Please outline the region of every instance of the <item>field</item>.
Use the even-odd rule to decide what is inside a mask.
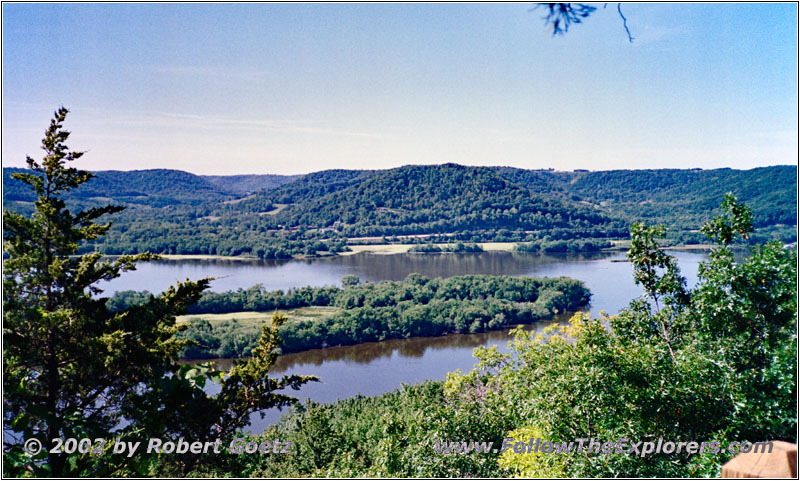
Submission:
[[[283,314],[290,320],[315,320],[327,318],[339,312],[341,309],[336,307],[320,306],[312,306],[286,310],[287,311],[280,310],[268,312],[253,312],[249,311],[218,314],[194,314],[177,316],[177,324],[183,324],[195,320],[206,320],[213,323],[234,320],[255,324],[270,320],[275,313]]]
[[[363,252],[368,252],[374,254],[381,254],[383,255],[405,253],[417,244],[365,244],[363,245],[349,245],[351,251],[339,253],[342,255],[351,255]],[[476,243],[486,251],[499,251],[512,252],[517,242],[487,242],[485,243]],[[443,248],[456,246],[452,243],[436,243],[432,245]]]

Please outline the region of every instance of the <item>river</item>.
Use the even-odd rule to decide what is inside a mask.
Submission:
[[[250,287],[259,283],[269,290],[308,286],[339,285],[342,277],[349,274],[357,275],[362,281],[401,280],[414,271],[430,277],[445,277],[468,274],[481,274],[548,277],[565,276],[583,280],[592,293],[591,304],[585,309],[595,315],[602,311],[614,314],[643,292],[633,283],[632,270],[624,252],[605,252],[582,255],[545,255],[504,252],[450,254],[405,254],[379,255],[364,253],[340,257],[282,261],[213,260],[166,260],[143,264],[135,271],[101,285],[108,294],[118,290],[146,290],[160,292],[180,280],[215,277],[210,290],[219,291]],[[478,346],[498,345],[501,351],[507,351],[508,329],[479,334],[396,340],[314,350],[281,356],[271,372],[275,375],[286,373],[318,375],[322,382],[306,384],[299,392],[289,392],[301,399],[309,398],[323,404],[359,394],[370,396],[394,390],[404,383],[412,384],[429,379],[443,379],[446,373],[459,369],[467,372],[474,364],[473,349]],[[689,286],[696,284],[698,263],[707,258],[707,253],[699,251],[672,251]],[[263,419],[256,413],[251,419],[250,431],[259,433],[282,415],[276,410],[269,410]],[[220,367],[230,366],[231,360],[218,360]],[[565,322],[570,314],[564,314],[555,321]],[[529,328],[539,329],[550,322]]]

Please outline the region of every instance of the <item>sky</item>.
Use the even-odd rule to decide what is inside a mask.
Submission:
[[[749,168],[798,162],[797,6],[793,4],[621,4],[634,40],[630,43],[614,4],[603,5],[564,35],[554,37],[543,21],[544,12],[528,3],[482,4],[84,4],[2,3],[2,165],[23,167],[26,155],[41,159],[40,142],[54,110],[63,105],[71,110],[65,125],[72,133],[68,146],[88,152],[73,166],[87,170],[179,169],[199,174],[299,174],[334,168],[385,169],[411,164],[506,165],[529,169]]]

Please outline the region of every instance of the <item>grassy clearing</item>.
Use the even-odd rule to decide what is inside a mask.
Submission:
[[[478,245],[482,247],[484,251],[500,251],[509,252],[513,251],[518,242],[487,242],[485,243],[478,243]]]
[[[258,214],[262,216],[267,215],[276,215],[288,206],[288,204],[273,204],[276,208],[272,210],[267,212],[262,212]]]
[[[365,245],[348,245],[351,251],[339,253],[342,255],[351,255],[363,252],[368,252],[374,254],[378,254],[383,255],[405,253],[414,245],[412,244],[369,244]]]
[[[251,199],[256,197],[256,194],[252,194],[247,196],[236,199],[229,200],[221,202],[224,204],[231,205],[233,205],[239,203],[245,200]]]
[[[383,255],[405,253],[417,244],[365,244],[363,245],[349,245],[351,251],[342,253],[339,255],[349,255],[366,252]],[[499,251],[512,252],[517,242],[488,242],[486,243],[476,243],[486,251]],[[454,247],[456,243],[436,243],[432,245],[444,248],[447,247]]]
[[[193,314],[177,316],[177,323],[181,324],[196,320],[206,320],[212,323],[226,321],[235,319],[240,322],[247,323],[261,323],[269,321],[275,313],[284,314],[290,320],[318,320],[327,318],[341,311],[341,308],[326,306],[311,306],[283,311],[257,312],[248,311],[218,314]]]

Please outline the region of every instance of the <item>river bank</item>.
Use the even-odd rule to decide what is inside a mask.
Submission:
[[[581,254],[522,254],[505,251],[488,251],[455,255],[374,255],[366,253],[321,259],[258,261],[235,258],[231,260],[164,260],[141,264],[137,269],[102,286],[109,294],[117,290],[148,290],[157,293],[179,280],[215,277],[209,291],[218,292],[248,288],[260,283],[267,290],[286,290],[310,286],[341,286],[341,279],[348,274],[358,276],[363,283],[405,279],[410,273],[416,272],[431,278],[473,274],[549,277],[565,276],[582,280],[592,293],[591,302],[584,309],[596,317],[601,310],[613,315],[643,292],[633,281],[633,272],[622,251]],[[279,356],[271,374],[312,374],[320,377],[321,382],[304,385],[299,392],[289,392],[301,399],[310,398],[317,402],[326,403],[358,395],[372,396],[395,390],[404,383],[412,384],[431,379],[443,379],[446,373],[460,369],[465,372],[474,366],[473,348],[497,345],[500,352],[507,352],[508,328],[475,334],[461,334],[368,342],[354,345],[307,350]],[[698,263],[707,258],[707,253],[701,251],[677,252],[676,256],[689,288],[695,284]],[[279,419],[282,413],[276,409],[267,411],[263,420],[258,412],[251,417],[250,432],[258,433]],[[555,319],[527,325],[531,329],[539,329],[554,322],[566,322],[572,313],[557,314]],[[274,311],[264,310],[261,319],[269,319]],[[221,366],[230,366],[231,359],[219,362]],[[257,327],[256,319],[244,322]]]

